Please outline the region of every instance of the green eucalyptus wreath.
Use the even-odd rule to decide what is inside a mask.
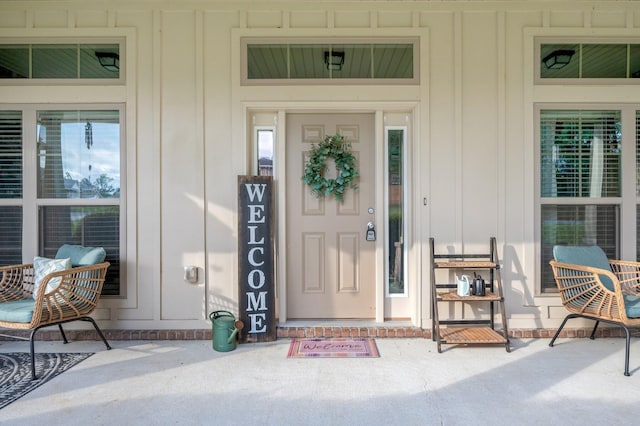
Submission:
[[[350,150],[351,145],[344,142],[344,138],[338,134],[333,136],[326,136],[324,140],[317,145],[313,145],[309,160],[305,166],[304,174],[302,178],[312,191],[318,198],[333,195],[337,201],[342,201],[347,186],[357,190],[357,186],[353,181],[360,176],[356,167],[356,158]],[[327,159],[333,158],[336,167],[337,175],[336,179],[328,179],[323,176],[327,170]]]

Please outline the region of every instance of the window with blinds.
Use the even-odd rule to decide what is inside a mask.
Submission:
[[[636,138],[635,140],[636,144],[635,148],[636,160],[635,162],[636,166],[636,170],[635,174],[636,182],[635,189],[636,187],[636,241],[640,242],[640,111],[636,111],[635,118],[635,130]],[[636,244],[636,260],[640,261],[640,243]]]
[[[636,205],[636,241],[640,241],[640,205]],[[636,244],[636,260],[640,262],[640,244]]]
[[[27,246],[30,253],[53,258],[61,244],[74,244],[103,247],[107,252],[106,260],[111,263],[103,291],[104,295],[121,295],[121,239],[122,217],[121,188],[123,184],[121,174],[123,133],[120,122],[125,110],[117,105],[108,110],[88,107],[75,109],[55,109],[54,105],[43,108],[33,105],[17,110],[0,110],[0,236],[0,265],[23,263],[23,248]],[[25,228],[23,222],[29,218],[37,219],[37,229]],[[35,158],[25,158],[25,153],[29,153]]]
[[[2,171],[0,175],[0,199],[7,198],[11,199],[22,198],[22,115],[21,111],[4,111],[0,110],[0,170]]]
[[[576,110],[544,110],[540,114],[541,154],[541,197],[617,197],[621,196],[620,185],[621,145],[621,124],[620,111]]]
[[[37,112],[38,182],[38,198],[118,198],[120,189],[120,131],[118,111],[98,111],[53,110]]]
[[[560,205],[542,205],[541,209],[542,281],[542,291],[556,291],[557,289],[552,272],[548,262],[553,259],[553,246],[558,245],[598,245],[603,249],[609,258],[615,259],[619,258],[620,205],[614,204],[600,205],[596,204],[578,205]]]
[[[22,206],[8,206],[0,205],[0,216],[3,220],[0,220],[0,251],[0,266],[18,264],[22,263]]]
[[[636,196],[640,198],[640,111],[636,111],[635,116],[635,123],[636,145],[635,149],[636,157],[636,171],[635,175],[636,179]],[[640,259],[640,256],[637,258]]]
[[[23,187],[22,164],[23,160],[22,151],[22,111],[12,111],[0,110],[0,237],[0,265],[17,264],[22,263],[22,210],[21,201],[23,193]]]
[[[552,251],[554,245],[598,245],[612,258],[617,258],[619,254],[620,210],[620,198],[622,194],[621,148],[622,144],[621,110],[540,110],[540,196],[542,283],[542,291],[552,291],[556,288],[548,262],[553,258]]]
[[[120,285],[120,215],[118,206],[41,206],[38,211],[39,227],[40,232],[39,239],[40,245],[39,252],[46,257],[54,257],[61,244],[76,244],[94,247],[103,247],[107,253],[106,260],[112,264],[108,269],[102,295],[119,295]]]
[[[41,110],[36,112],[37,122],[37,193],[40,206],[38,214],[39,224],[39,251],[46,256],[53,256],[63,243],[103,247],[107,253],[107,259],[111,264],[103,291],[107,295],[119,295],[120,223],[119,203],[120,191],[120,132],[120,110]],[[80,199],[71,205],[62,205],[49,199]]]

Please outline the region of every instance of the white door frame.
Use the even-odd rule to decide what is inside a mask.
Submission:
[[[404,111],[412,111],[414,119],[417,115],[418,102],[357,102],[351,103],[319,102],[257,102],[259,103],[243,103],[244,129],[251,128],[249,116],[254,112],[270,111],[277,115],[275,163],[279,165],[274,183],[276,196],[275,213],[277,219],[276,228],[276,289],[279,321],[281,325],[287,322],[286,231],[286,171],[284,166],[286,159],[286,114],[291,113],[367,113],[374,114],[375,164],[376,169],[374,186],[375,190],[375,211],[373,219],[374,223],[383,223],[385,205],[384,188],[384,171],[385,164],[384,141],[384,114],[389,112]],[[378,238],[375,243],[375,275],[376,279],[375,302],[376,312],[375,323],[384,323],[385,301],[385,238]],[[416,283],[411,287],[412,293],[411,298],[415,308],[411,314],[411,322],[417,326],[421,326],[420,321],[422,317],[422,293],[419,276],[420,268],[414,266],[419,264],[420,253],[409,254],[410,265],[407,282]],[[252,135],[245,135],[246,146],[251,143]],[[414,218],[408,210],[407,219],[413,223]],[[412,140],[417,140],[417,130],[414,130]],[[414,225],[413,229],[420,228]]]

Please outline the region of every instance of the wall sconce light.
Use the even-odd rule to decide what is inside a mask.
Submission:
[[[574,50],[555,50],[545,57],[542,61],[547,69],[559,69],[569,64],[575,52]]]
[[[117,53],[109,52],[95,52],[95,56],[96,56],[101,66],[105,69],[109,71],[115,72],[119,70],[119,56]]]
[[[341,70],[344,63],[344,52],[338,52],[334,51],[330,52],[325,50],[324,55],[324,61],[326,65],[328,70]]]

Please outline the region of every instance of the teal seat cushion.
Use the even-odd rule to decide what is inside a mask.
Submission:
[[[59,249],[55,257],[57,259],[70,258],[71,260],[72,266],[88,266],[104,262],[106,255],[105,250],[101,247],[88,247],[77,245],[64,244]]]
[[[558,245],[553,248],[554,259],[558,262],[592,267],[612,271],[607,257],[603,250],[597,246],[564,246]],[[614,287],[610,278],[604,275],[599,275],[602,284],[613,292]]]
[[[628,295],[624,295],[625,305],[625,310],[628,318],[640,318],[640,296]]]
[[[5,302],[0,303],[0,321],[24,323],[29,323],[33,317],[34,307],[34,300],[30,298],[21,300]]]

